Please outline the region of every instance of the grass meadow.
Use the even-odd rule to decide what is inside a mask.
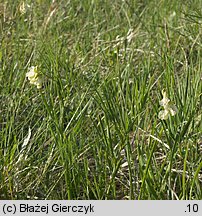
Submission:
[[[169,200],[202,199],[202,123],[201,118],[202,90],[202,0],[189,1],[181,0],[62,0],[58,1],[44,0],[0,0],[0,199],[130,199]],[[167,119],[159,119],[159,112],[164,109],[159,103],[163,98],[163,91],[167,92],[167,97],[177,108],[176,114],[172,116],[170,111]],[[27,79],[26,74],[31,66],[37,66],[37,70],[43,82],[42,88],[38,88]]]

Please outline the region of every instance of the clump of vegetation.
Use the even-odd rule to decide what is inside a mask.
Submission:
[[[201,116],[202,68],[201,37],[202,13],[200,9],[200,1],[185,2],[172,0],[153,1],[125,0],[109,1],[93,0],[55,1],[7,0],[0,3],[0,144],[0,199],[170,199],[202,199],[202,193],[202,125]]]

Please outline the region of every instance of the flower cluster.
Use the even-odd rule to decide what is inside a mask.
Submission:
[[[33,66],[29,68],[29,70],[26,74],[26,76],[30,82],[32,84],[36,85],[38,89],[42,88],[42,80],[40,76],[39,75],[37,66]]]
[[[30,7],[30,5],[25,3],[26,2],[22,1],[19,6],[19,10],[21,14],[25,14]]]
[[[167,92],[162,91],[163,97],[163,98],[159,103],[162,107],[163,105],[164,110],[161,110],[158,115],[158,116],[161,120],[165,120],[168,119],[170,113],[172,117],[173,116],[178,112],[176,111],[178,111],[176,106],[169,101],[171,100],[167,98],[166,93]]]

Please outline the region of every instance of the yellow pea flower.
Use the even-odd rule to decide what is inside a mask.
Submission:
[[[163,97],[163,98],[159,103],[162,107],[163,105],[164,110],[161,110],[158,115],[158,116],[161,120],[165,120],[168,119],[170,113],[172,117],[173,116],[177,113],[178,109],[177,108],[174,104],[171,103],[169,97],[168,99],[165,91],[162,91]]]
[[[19,10],[21,14],[25,14],[26,13],[25,2],[24,1],[20,4],[19,9]]]
[[[37,66],[33,66],[29,68],[29,70],[26,74],[26,76],[30,82],[32,84],[36,85],[38,89],[42,88],[42,80],[40,76],[39,75]]]
[[[22,1],[19,6],[19,10],[21,14],[25,14],[31,6],[28,4],[24,2],[26,1]]]

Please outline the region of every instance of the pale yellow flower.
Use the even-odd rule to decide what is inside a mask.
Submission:
[[[158,116],[161,120],[165,120],[168,119],[170,113],[172,117],[173,116],[177,113],[178,109],[177,108],[174,104],[171,103],[169,98],[167,98],[166,92],[162,91],[163,97],[163,98],[159,103],[162,107],[163,105],[164,110],[161,110],[158,115]]]
[[[19,10],[21,14],[25,14],[30,7],[30,5],[26,3],[23,1],[22,1],[19,6]]]
[[[37,66],[32,66],[31,68],[30,66],[28,73],[27,71],[26,76],[30,82],[32,84],[36,85],[38,89],[42,88],[42,80],[38,73],[38,69]]]
[[[25,6],[25,2],[24,1],[20,4],[19,9],[19,10],[21,14],[25,14],[26,12]]]
[[[159,103],[160,105],[164,107],[165,110],[168,105],[170,101],[171,100],[167,98],[166,93],[167,92],[162,91],[163,97],[163,98]]]

